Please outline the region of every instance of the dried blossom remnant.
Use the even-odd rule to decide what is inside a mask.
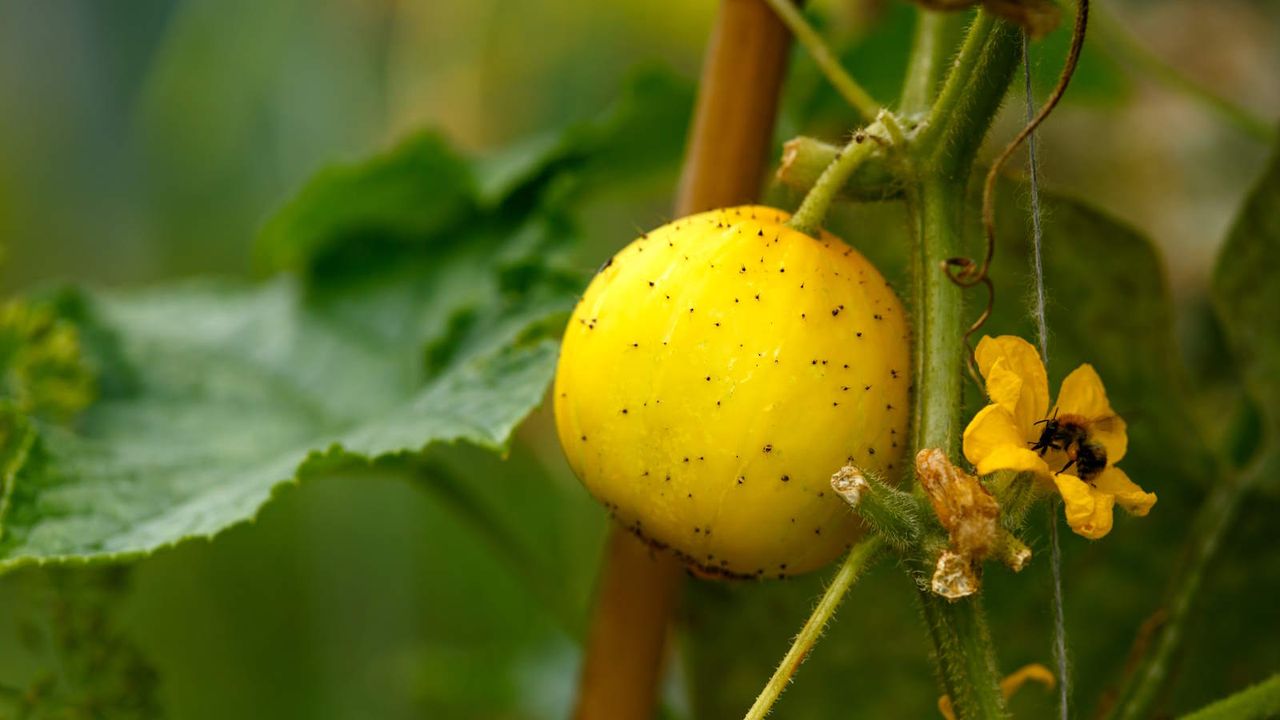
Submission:
[[[949,548],[939,556],[931,583],[933,593],[953,600],[977,593],[980,586],[980,563],[996,547],[999,506],[995,499],[977,478],[956,467],[940,449],[924,449],[916,455],[916,473],[937,517],[949,536]]]
[[[977,561],[986,557],[995,545],[999,507],[994,497],[978,479],[955,466],[940,449],[924,449],[916,455],[916,473],[940,522],[949,535],[951,549],[959,555]]]
[[[1014,572],[1021,572],[1029,562],[1032,556],[1030,548],[1011,533],[1006,530],[1001,532],[995,551],[996,557]]]
[[[852,464],[847,464],[839,469],[831,478],[831,485],[834,491],[839,495],[852,507],[856,508],[859,504],[864,493],[870,489],[869,484],[861,470]]]
[[[1057,5],[1051,0],[913,0],[919,5],[928,9],[943,11],[961,10],[980,4],[990,12],[1022,27],[1034,38],[1041,38],[1059,25],[1060,15]]]
[[[976,593],[980,586],[980,581],[977,564],[970,559],[946,549],[939,556],[931,582],[931,591],[950,600],[959,599]]]

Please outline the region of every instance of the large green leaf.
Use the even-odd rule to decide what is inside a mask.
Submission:
[[[1213,292],[1220,319],[1248,394],[1261,415],[1264,471],[1263,475],[1273,484],[1280,468],[1280,324],[1275,316],[1280,304],[1280,155],[1275,155],[1264,175],[1250,194],[1221,251],[1214,276]]]
[[[40,424],[37,444],[13,480],[0,548],[0,569],[35,560],[111,557],[141,553],[191,537],[213,535],[230,525],[252,518],[279,483],[304,475],[313,466],[344,457],[373,458],[461,440],[500,449],[514,426],[540,399],[553,367],[556,346],[547,338],[520,339],[523,330],[563,307],[564,297],[524,306],[525,296],[511,300],[512,310],[475,327],[456,345],[474,344],[474,349],[431,369],[420,348],[435,336],[410,328],[434,315],[448,318],[450,308],[441,299],[418,306],[403,297],[362,304],[408,330],[400,341],[379,332],[375,318],[366,324],[308,304],[295,281],[283,279],[255,288],[209,283],[120,296],[94,296],[82,300],[97,322],[115,332],[137,384],[128,393],[103,398],[88,411],[74,430]]]
[[[576,281],[548,268],[539,255],[566,232],[548,213],[472,210],[449,214],[426,210],[419,218],[409,196],[456,195],[459,188],[430,186],[433,177],[468,187],[469,167],[431,141],[416,139],[366,164],[322,174],[274,224],[266,242],[309,270],[306,283],[288,274],[259,285],[206,281],[129,293],[67,293],[56,304],[83,329],[84,351],[99,371],[102,395],[71,428],[32,418],[36,441],[8,485],[0,549],[0,569],[30,562],[132,556],[191,537],[206,537],[253,517],[279,484],[339,461],[415,452],[435,443],[465,442],[500,450],[515,424],[539,402],[554,366],[555,344],[546,332],[568,306]],[[365,247],[385,247],[401,242],[393,266],[377,255],[355,263]]]

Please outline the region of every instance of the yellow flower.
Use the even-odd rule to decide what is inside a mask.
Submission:
[[[1101,380],[1091,365],[1081,365],[1062,382],[1057,404],[1050,408],[1047,375],[1037,351],[1025,340],[1015,336],[984,337],[976,349],[976,359],[991,402],[973,418],[963,435],[963,452],[981,476],[1001,470],[1034,472],[1042,481],[1051,482],[1064,500],[1067,523],[1076,533],[1093,540],[1104,536],[1111,530],[1113,506],[1117,504],[1133,515],[1145,516],[1156,501],[1156,495],[1144,491],[1116,466],[1127,451],[1126,423],[1113,412]]]

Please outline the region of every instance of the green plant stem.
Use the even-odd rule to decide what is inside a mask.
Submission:
[[[961,402],[964,323],[962,289],[946,275],[945,261],[962,254],[963,209],[967,182],[978,150],[1011,82],[1019,59],[1020,33],[1011,25],[984,12],[979,12],[915,147],[915,166],[922,174],[908,195],[915,239],[914,286],[915,316],[913,437],[915,449],[938,448],[953,457],[961,429]],[[939,674],[959,718],[1006,718],[995,655],[979,596],[950,602],[917,585],[935,651]]]
[[[933,101],[953,49],[947,41],[951,36],[955,25],[963,16],[959,13],[934,11],[918,8],[912,49],[899,109],[905,116],[926,111]]]
[[[765,718],[819,638],[851,586],[861,574],[876,558],[884,544],[878,536],[871,536],[853,547],[778,667],[745,716],[745,720],[760,720]]]
[[[1202,506],[1193,525],[1186,565],[1171,586],[1167,602],[1168,616],[1151,649],[1129,678],[1110,717],[1122,720],[1135,720],[1148,717],[1168,680],[1173,659],[1182,642],[1194,602],[1203,583],[1205,572],[1213,561],[1244,497],[1252,483],[1252,475],[1233,482],[1222,482],[1215,486]]]
[[[796,212],[786,224],[797,230],[816,237],[832,202],[858,166],[871,155],[877,143],[875,139],[860,131],[825,169]]]
[[[841,151],[840,147],[812,138],[801,136],[786,142],[780,164],[776,174],[779,181],[793,188],[805,191],[811,189]],[[891,163],[885,148],[879,148],[857,167],[838,193],[840,199],[853,200],[885,200],[901,196],[904,183],[899,163]]]
[[[977,14],[948,78],[930,111],[924,128],[917,141],[917,160],[934,172],[959,178],[967,179],[978,150],[997,113],[1012,79],[1020,57],[1020,31],[1012,24],[982,10]]]
[[[818,32],[810,25],[796,5],[790,0],[765,0],[806,50],[825,77],[843,98],[868,122],[873,120],[883,105],[875,100],[845,69]]]
[[[1277,123],[1268,120],[1235,102],[1220,95],[1208,87],[1190,78],[1145,46],[1126,28],[1106,10],[1106,5],[1098,4],[1094,11],[1094,26],[1106,40],[1099,46],[1121,61],[1135,66],[1166,87],[1203,105],[1254,139],[1267,143],[1272,141]]]
[[[926,590],[920,590],[920,596],[923,613],[934,645],[939,672],[955,713],[962,720],[969,718],[987,720],[1008,717],[1004,699],[999,687],[999,674],[994,657],[990,635],[979,594],[956,601],[949,601]]]
[[[914,292],[916,312],[914,333],[916,338],[914,365],[917,391],[914,407],[913,437],[915,449],[938,448],[953,457],[961,429],[960,411],[963,370],[963,288],[950,280],[945,271],[945,260],[962,254],[962,210],[966,195],[964,181],[931,176],[923,179],[910,201],[917,224]]]
[[[917,222],[916,342],[915,363],[918,390],[915,400],[914,440],[916,448],[939,448],[953,456],[960,429],[963,344],[962,288],[949,280],[943,268],[943,261],[960,253],[964,183],[931,176],[923,180],[912,204]],[[959,718],[1005,718],[1004,701],[998,686],[999,674],[979,595],[950,602],[919,586],[920,601],[927,621],[941,680]]]

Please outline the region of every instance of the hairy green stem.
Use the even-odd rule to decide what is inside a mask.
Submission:
[[[946,260],[963,254],[963,211],[967,182],[978,150],[1012,80],[1019,58],[1020,34],[1011,24],[979,11],[912,153],[921,175],[908,194],[915,238],[914,285],[915,318],[913,436],[914,449],[937,448],[954,457],[961,431],[964,320],[962,289],[946,275]],[[999,671],[979,596],[952,602],[932,594],[927,588],[918,586],[922,607],[929,626],[941,679],[959,718],[1002,718],[1008,716],[998,683]]]
[[[804,191],[811,189],[841,151],[840,147],[812,138],[800,136],[785,143],[783,154],[776,176],[784,185]],[[887,152],[888,147],[874,149],[871,156],[858,166],[839,190],[838,197],[847,200],[883,200],[900,197],[905,184],[899,163],[892,163]]]
[[[1008,717],[1004,699],[998,684],[999,674],[991,648],[992,644],[979,594],[956,601],[949,601],[922,588],[920,592],[921,605],[934,646],[939,673],[956,715],[962,720],[970,718],[988,720]]]
[[[807,21],[792,0],[765,0],[805,49],[823,74],[840,95],[868,122],[874,119],[882,107],[842,66],[839,60],[819,34]]]
[[[871,155],[877,143],[875,139],[860,130],[820,176],[794,215],[786,224],[797,230],[816,237],[832,202],[857,167]]]
[[[917,157],[934,172],[966,179],[982,142],[996,115],[1014,75],[1020,56],[1020,31],[1012,24],[983,11],[977,14],[948,78],[931,110],[917,143]]]
[[[915,374],[917,391],[914,408],[914,445],[917,449],[938,448],[953,456],[961,430],[960,399],[963,374],[963,313],[962,288],[949,280],[942,263],[960,253],[964,183],[931,176],[923,180],[912,203],[917,225],[915,302],[916,310]],[[952,602],[944,599],[922,586],[918,591],[933,643],[939,674],[959,718],[1005,718],[1004,701],[998,686],[999,674],[979,595]]]
[[[766,717],[796,671],[803,662],[819,638],[849,589],[863,571],[874,561],[884,544],[878,536],[872,536],[853,547],[815,608],[769,681],[746,714],[743,720],[761,720]]]
[[[960,407],[963,376],[963,288],[950,280],[945,269],[946,260],[962,254],[962,211],[966,195],[964,178],[950,179],[933,176],[925,178],[915,190],[911,202],[916,222],[914,305],[916,309],[914,334],[916,339],[914,363],[916,394],[913,412],[913,435],[915,449],[938,448],[950,457],[954,456],[961,429]]]
[[[956,24],[964,16],[954,12],[939,12],[918,8],[912,50],[899,108],[904,115],[926,112],[933,101],[950,57],[952,48],[948,41]]]

